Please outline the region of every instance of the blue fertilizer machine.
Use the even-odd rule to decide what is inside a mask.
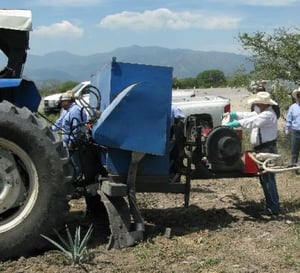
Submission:
[[[172,69],[173,68],[136,64],[120,63],[113,59],[113,61],[92,77],[91,84],[98,87],[101,93],[101,108],[102,114],[93,127],[92,136],[96,143],[106,147],[105,162],[108,173],[108,179],[104,179],[101,184],[100,191],[101,198],[105,205],[110,219],[112,233],[109,244],[109,248],[124,247],[131,245],[143,238],[144,226],[136,200],[136,192],[168,192],[187,193],[187,184],[175,183],[170,183],[170,152],[172,148],[172,144],[170,140],[171,124]],[[128,208],[124,201],[124,197],[128,197]],[[135,222],[131,224],[131,216]]]
[[[143,235],[145,228],[136,197],[136,192],[147,192],[180,193],[184,195],[184,201],[186,208],[189,203],[191,179],[199,179],[248,176],[253,174],[246,173],[241,155],[241,137],[233,130],[222,126],[210,131],[208,138],[203,138],[202,127],[196,128],[197,135],[194,141],[186,141],[186,123],[190,124],[195,120],[189,116],[189,120],[173,122],[171,111],[172,95],[172,67],[167,67],[117,62],[115,57],[112,62],[103,67],[100,71],[92,76],[91,84],[96,87],[101,95],[101,116],[95,121],[92,131],[92,138],[97,144],[106,148],[101,157],[107,171],[107,175],[99,178],[99,187],[98,191],[108,213],[110,223],[111,233],[108,248],[121,248],[130,246],[143,239]]]

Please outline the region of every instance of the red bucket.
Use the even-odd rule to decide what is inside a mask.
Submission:
[[[257,163],[249,156],[250,151],[246,151],[243,156],[242,159],[244,164],[244,168],[243,172],[249,174],[256,174],[260,171],[259,170]]]

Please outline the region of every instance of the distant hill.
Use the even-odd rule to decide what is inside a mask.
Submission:
[[[247,60],[247,56],[232,53],[218,52],[210,52],[181,49],[170,49],[158,47],[148,47],[132,46],[124,48],[119,48],[107,53],[102,53],[85,56],[76,55],[66,52],[54,52],[41,56],[28,54],[27,61],[23,75],[35,81],[53,80],[64,81],[80,81],[88,79],[95,72],[101,68],[104,64],[109,63],[114,56],[121,62],[137,63],[153,65],[170,66],[174,68],[173,76],[179,78],[195,77],[199,73],[205,70],[216,69],[223,71],[225,75],[229,75],[242,66],[248,71],[253,69],[252,64]]]

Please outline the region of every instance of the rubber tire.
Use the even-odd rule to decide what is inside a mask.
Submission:
[[[19,108],[8,102],[5,101],[0,103],[0,139],[5,142],[7,140],[13,143],[23,150],[29,159],[27,163],[32,165],[36,171],[35,175],[35,179],[28,179],[32,189],[28,191],[28,197],[25,203],[18,210],[21,215],[27,209],[26,217],[20,218],[17,224],[12,221],[19,216],[14,214],[10,218],[0,215],[0,260],[4,260],[24,256],[26,257],[33,254],[38,250],[46,246],[48,243],[45,239],[41,237],[41,234],[48,235],[53,233],[53,228],[58,229],[63,224],[65,216],[69,209],[66,195],[72,191],[71,179],[73,174],[73,170],[66,152],[61,142],[56,134],[50,131],[45,120],[38,117],[31,112],[26,108]],[[30,194],[35,191],[35,200],[30,200]],[[27,205],[31,202],[30,206]]]

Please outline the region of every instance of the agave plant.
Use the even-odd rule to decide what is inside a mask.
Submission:
[[[68,239],[66,240],[59,234],[57,230],[54,230],[59,239],[60,239],[61,243],[59,243],[48,237],[42,234],[40,235],[47,240],[59,249],[66,258],[71,261],[72,264],[78,264],[82,262],[88,258],[88,256],[87,243],[91,236],[93,229],[91,224],[87,232],[83,238],[81,240],[81,231],[80,226],[76,227],[75,233],[74,236],[74,240],[67,225],[66,226],[66,231]]]

